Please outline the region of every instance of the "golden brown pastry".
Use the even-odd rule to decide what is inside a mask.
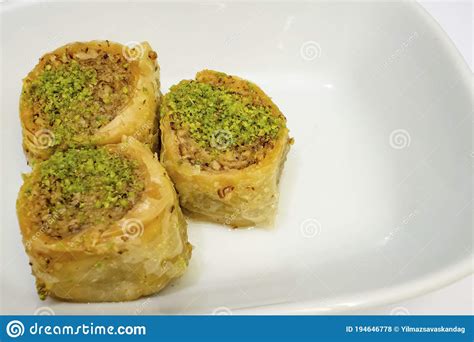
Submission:
[[[173,279],[182,275],[186,268],[191,255],[191,246],[188,242],[186,224],[180,208],[175,190],[163,167],[147,147],[133,138],[124,138],[124,142],[104,146],[56,151],[48,160],[36,164],[30,174],[26,175],[17,200],[17,212],[24,243],[40,297],[51,296],[70,301],[93,302],[131,300],[158,292]]]
[[[272,224],[277,207],[279,194],[278,187],[279,180],[288,149],[292,141],[289,137],[285,118],[279,109],[261,89],[251,82],[216,71],[205,70],[198,73],[195,80],[185,80],[172,87],[163,99],[160,125],[162,146],[160,158],[174,183],[179,195],[181,206],[192,216],[226,224],[235,227]]]
[[[142,142],[151,146],[156,139],[157,127],[157,111],[161,97],[160,93],[159,70],[156,54],[146,42],[129,46],[107,41],[73,42],[44,55],[39,62],[23,81],[23,87],[20,102],[20,117],[23,130],[23,145],[27,158],[30,162],[47,159],[55,151],[85,145],[101,145],[120,142],[123,135],[132,136]]]

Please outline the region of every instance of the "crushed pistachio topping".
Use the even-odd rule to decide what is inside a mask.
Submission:
[[[183,81],[171,88],[169,93],[164,97],[162,115],[169,120],[170,128],[175,132],[180,158],[204,170],[217,171],[246,168],[263,160],[268,152],[274,147],[277,136],[286,125],[286,120],[281,112],[257,86],[245,80],[219,72],[208,70],[203,70],[196,75],[196,80],[188,81]]]
[[[23,93],[33,111],[33,120],[41,128],[50,129],[54,134],[54,145],[66,145],[73,146],[77,143],[83,143],[99,129],[110,122],[116,115],[118,110],[129,101],[130,87],[133,81],[133,77],[129,65],[121,55],[114,55],[102,50],[94,51],[94,58],[85,58],[80,54],[93,53],[86,48],[76,54],[70,53],[59,55],[48,55],[41,71],[35,78],[26,81]]]
[[[38,165],[33,172],[33,176],[28,178],[29,182],[26,193],[32,204],[32,210],[41,228],[48,235],[59,238],[71,235],[93,226],[106,229],[110,223],[120,219],[127,211],[133,207],[140,197],[144,189],[143,177],[138,163],[105,148],[70,149],[65,152],[59,151],[53,154],[51,158]]]
[[[224,88],[205,83],[194,81],[183,81],[172,87],[170,93],[166,96],[165,100],[173,115],[174,122],[178,129],[182,128],[186,130],[197,144],[202,148],[212,151],[216,149],[220,152],[240,146],[249,145],[259,142],[260,143],[274,139],[278,133],[282,123],[281,117],[273,115],[270,107],[252,103],[252,98],[248,98]],[[228,140],[224,144],[222,140]]]
[[[37,293],[39,297],[39,299],[43,301],[47,298],[49,293],[47,289],[46,288],[45,284],[36,282],[36,285]]]

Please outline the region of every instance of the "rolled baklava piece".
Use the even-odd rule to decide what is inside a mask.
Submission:
[[[175,190],[165,170],[147,146],[128,136],[120,144],[110,144],[105,146],[57,151],[47,160],[36,164],[30,174],[26,175],[17,200],[17,212],[25,249],[28,254],[38,293],[42,299],[49,295],[63,300],[84,302],[127,301],[158,292],[173,279],[181,276],[187,267],[192,248],[187,239],[187,226],[180,208]]]
[[[163,99],[160,123],[162,144],[160,158],[174,183],[178,192],[181,205],[190,216],[226,224],[233,227],[258,226],[272,225],[276,211],[279,197],[278,184],[287,153],[291,144],[285,118],[279,109],[261,89],[252,83],[237,77],[214,71],[205,70],[198,73],[195,80],[185,80],[172,87]]]
[[[124,135],[131,136],[152,147],[156,137],[158,123],[157,111],[161,97],[157,55],[146,42],[123,45],[106,41],[93,41],[71,43],[44,55],[39,62],[23,81],[23,87],[20,102],[20,116],[23,132],[23,145],[27,158],[30,162],[47,159],[55,151],[77,146],[119,143]]]

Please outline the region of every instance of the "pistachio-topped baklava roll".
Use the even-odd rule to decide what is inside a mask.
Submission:
[[[28,255],[40,298],[50,296],[71,301],[126,301],[158,292],[171,280],[182,275],[186,268],[191,254],[191,246],[188,242],[186,223],[182,214],[174,188],[163,167],[147,147],[129,136],[122,143],[96,147],[57,151],[47,160],[36,164],[30,174],[26,175],[17,200],[17,211],[25,249]]]
[[[163,100],[160,126],[162,143],[161,150],[161,161],[167,170],[177,189],[182,207],[192,216],[222,223],[235,227],[272,224],[277,207],[279,194],[278,187],[279,180],[288,149],[292,141],[289,137],[285,118],[279,109],[261,89],[252,83],[237,77],[214,71],[205,70],[198,73],[195,80],[185,80],[172,87]]]
[[[27,158],[31,161],[47,159],[54,151],[82,145],[101,145],[120,142],[123,135],[132,136],[142,142],[151,146],[155,139],[157,128],[157,111],[160,99],[159,68],[157,62],[157,55],[146,42],[129,46],[107,41],[93,41],[71,43],[44,55],[39,62],[23,81],[23,87],[20,103],[20,115],[23,131],[23,145]]]

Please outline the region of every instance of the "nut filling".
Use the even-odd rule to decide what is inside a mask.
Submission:
[[[273,148],[275,140],[280,130],[285,124],[285,119],[274,106],[261,96],[251,83],[222,73],[215,72],[211,78],[199,80],[199,73],[196,81],[183,81],[172,87],[164,100],[164,115],[169,115],[170,128],[175,131],[181,157],[194,165],[198,165],[203,169],[219,171],[233,169],[242,169],[257,163],[265,157],[267,151]]]
[[[144,171],[138,163],[129,159],[124,156],[101,147],[88,149],[71,149],[65,152],[58,151],[49,159],[39,164],[25,180],[27,184],[25,194],[32,205],[30,213],[34,223],[43,233],[55,238],[64,238],[91,227],[103,232],[109,224],[122,218],[139,200],[144,190]]]
[[[78,50],[47,54],[40,62],[41,68],[36,76],[29,75],[25,82],[22,95],[32,111],[33,122],[38,129],[50,129],[54,135],[54,145],[64,147],[87,143],[89,137],[99,129],[113,120],[118,112],[128,103],[137,79],[132,71],[137,67],[135,62],[129,62],[118,52],[114,53],[98,48],[84,47]]]

